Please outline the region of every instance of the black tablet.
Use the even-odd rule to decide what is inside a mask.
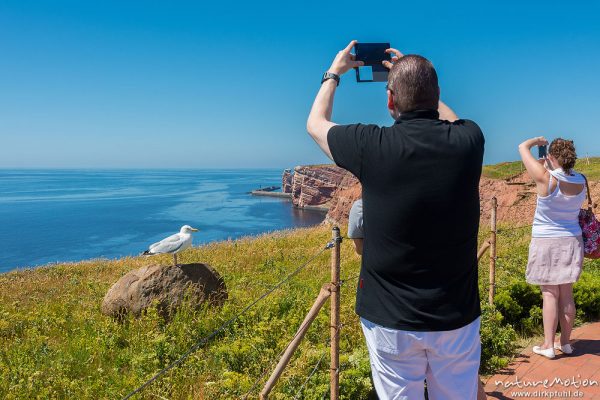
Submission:
[[[362,61],[365,65],[356,69],[356,76],[357,82],[387,82],[388,76],[388,69],[382,65],[382,61],[386,60],[391,61],[391,56],[384,51],[390,48],[390,43],[356,43],[354,47],[356,61]]]

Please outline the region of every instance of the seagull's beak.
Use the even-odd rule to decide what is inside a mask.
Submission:
[[[190,229],[192,230],[190,231],[195,232],[199,231],[199,229],[193,228]]]

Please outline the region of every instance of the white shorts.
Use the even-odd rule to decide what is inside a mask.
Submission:
[[[361,318],[361,322],[369,353],[374,385],[380,400],[412,400],[424,398],[424,379],[427,380],[428,395],[430,400],[477,400],[478,380],[481,348],[480,339],[480,318],[461,328],[449,331],[424,332],[397,330],[383,327]]]

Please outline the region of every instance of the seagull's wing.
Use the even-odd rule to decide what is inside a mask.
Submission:
[[[156,247],[165,243],[168,243],[177,242],[180,240],[180,236],[178,232],[177,234],[174,234],[158,242],[154,243],[149,246],[150,251],[151,250]]]
[[[180,234],[174,234],[164,239],[159,242],[152,244],[149,249],[149,252],[153,254],[172,253],[176,251],[184,244],[185,240]]]

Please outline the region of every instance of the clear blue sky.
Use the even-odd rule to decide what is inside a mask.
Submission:
[[[516,146],[522,139],[543,134],[550,138],[561,136],[574,139],[580,154],[600,155],[599,133],[596,126],[600,105],[600,5],[595,1],[382,2],[299,2],[63,1],[1,1],[0,8],[0,167],[283,167],[327,161],[305,132],[305,121],[322,74],[336,53],[352,39],[363,41],[388,41],[405,53],[419,53],[431,59],[438,71],[443,98],[461,117],[477,120],[487,137],[486,163],[517,159]],[[392,124],[386,109],[383,83],[357,84],[352,74],[343,77],[336,99],[333,119],[339,123],[363,122]]]

